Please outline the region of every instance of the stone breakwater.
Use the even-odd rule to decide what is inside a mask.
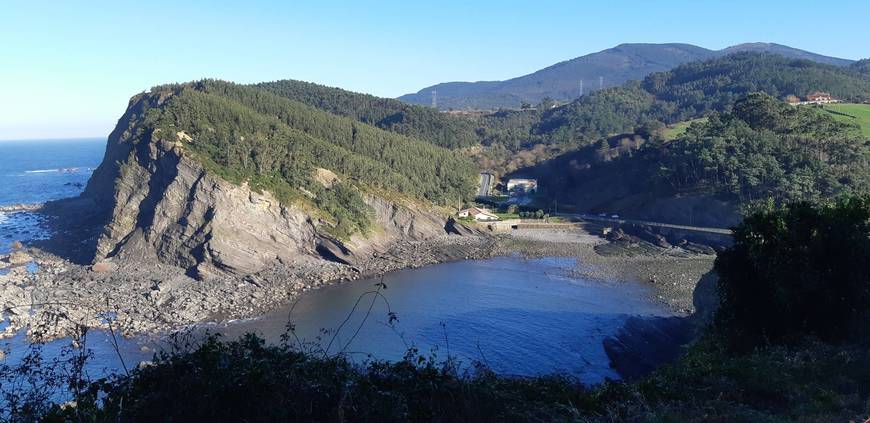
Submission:
[[[77,265],[34,247],[22,253],[32,257],[39,265],[37,272],[16,271],[0,277],[0,302],[8,323],[2,336],[10,336],[25,327],[33,338],[48,339],[70,335],[79,326],[107,328],[106,316],[111,315],[113,328],[126,335],[165,333],[203,322],[256,317],[293,300],[306,291],[327,285],[347,282],[405,268],[414,268],[443,262],[517,254],[529,257],[560,256],[579,258],[575,276],[598,280],[615,281],[631,280],[650,283],[658,300],[681,312],[694,312],[698,299],[693,297],[697,282],[710,272],[714,256],[699,254],[677,248],[665,249],[647,245],[618,245],[578,229],[569,231],[550,230],[518,231],[508,235],[490,236],[466,236],[446,235],[425,241],[399,242],[385,253],[375,253],[367,260],[351,265],[303,255],[292,262],[278,263],[257,273],[239,277],[229,276],[203,281],[190,278],[182,268],[160,264],[150,265],[122,264],[104,267]]]

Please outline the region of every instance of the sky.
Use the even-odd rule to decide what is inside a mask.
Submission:
[[[396,97],[444,81],[509,79],[566,60],[629,42],[684,42],[714,49],[745,42],[773,42],[836,57],[857,59],[870,56],[870,1],[841,0],[827,5],[814,1],[596,1],[452,1],[244,1],[74,1],[4,0],[0,2],[0,139],[106,137],[124,111],[130,97],[157,84],[216,78],[245,83],[284,79],[304,80],[387,97]]]

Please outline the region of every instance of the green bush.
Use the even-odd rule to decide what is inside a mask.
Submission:
[[[715,268],[720,278],[718,287],[721,303],[717,316],[717,325],[737,347],[751,347],[764,342],[794,341],[806,335],[812,335],[828,341],[842,341],[851,334],[859,319],[870,308],[870,196],[848,198],[818,206],[803,201],[776,208],[771,204],[749,216],[736,228],[734,245],[717,257]]]

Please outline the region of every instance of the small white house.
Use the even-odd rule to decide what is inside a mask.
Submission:
[[[460,210],[457,215],[462,218],[471,217],[477,221],[496,221],[500,218],[485,208],[471,207],[471,208]]]

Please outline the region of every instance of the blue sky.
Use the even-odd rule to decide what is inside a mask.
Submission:
[[[503,79],[525,74],[557,62],[629,42],[684,42],[715,49],[743,42],[760,41],[780,43],[823,54],[853,59],[870,56],[870,2],[845,0],[824,4],[814,1],[596,1],[372,1],[337,2],[325,0],[303,2],[255,1],[148,1],[140,2],[3,0],[0,9],[0,139],[57,138],[107,135],[123,112],[129,97],[154,85],[210,77],[245,82],[290,78],[311,81],[392,98],[442,81]]]

